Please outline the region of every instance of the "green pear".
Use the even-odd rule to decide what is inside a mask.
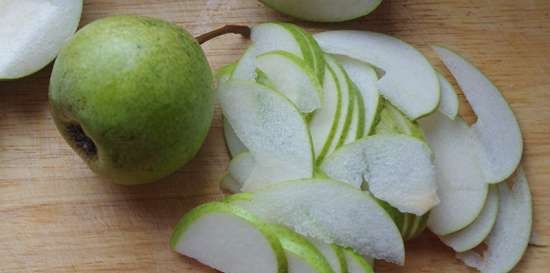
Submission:
[[[198,151],[206,136],[212,120],[214,96],[212,73],[201,47],[190,34],[173,24],[156,19],[136,16],[113,16],[96,21],[81,29],[61,51],[54,65],[49,88],[49,99],[52,116],[59,131],[74,150],[81,156],[91,169],[99,174],[112,178],[113,182],[120,184],[137,184],[155,181],[174,172],[188,162]]]

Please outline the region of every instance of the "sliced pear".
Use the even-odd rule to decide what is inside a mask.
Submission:
[[[323,162],[321,168],[329,177],[346,182],[359,189],[364,180],[368,183],[368,190],[376,197],[387,202],[392,206],[403,212],[413,213],[417,215],[423,215],[439,202],[436,191],[435,171],[431,158],[431,151],[425,143],[415,138],[403,135],[375,135],[344,146],[336,151]]]
[[[348,57],[335,55],[336,60],[343,68],[358,90],[363,101],[364,109],[365,109],[363,131],[364,132],[363,136],[369,135],[372,131],[377,117],[383,103],[376,87],[376,82],[378,78],[375,71],[371,66],[364,62],[358,61]]]
[[[436,73],[429,62],[420,52],[410,45],[394,37],[378,33],[363,31],[329,31],[316,34],[315,38],[323,50],[328,53],[343,55],[366,62],[382,69],[385,73],[377,83],[378,91],[394,105],[413,120],[433,112],[438,107],[440,96],[439,85]]]
[[[220,182],[220,189],[224,192],[230,193],[231,194],[235,193],[239,193],[241,188],[242,188],[242,184],[237,181],[228,173],[222,177],[222,178]]]
[[[352,250],[348,249],[344,249],[343,251],[345,256],[347,267],[347,272],[350,273],[374,273],[371,265],[367,259],[363,258],[363,257]]]
[[[233,70],[231,79],[233,80],[250,81],[254,81],[257,76],[255,63],[256,61],[256,57],[258,54],[258,49],[252,44],[244,53],[239,60]]]
[[[267,222],[281,224],[291,228],[304,236],[319,239],[326,243],[352,248],[361,254],[401,264],[404,262],[404,251],[403,242],[399,231],[388,214],[378,204],[369,193],[358,190],[344,183],[323,179],[307,179],[275,184],[253,193],[248,193],[233,195],[226,201],[248,210]]]
[[[280,93],[255,83],[239,81],[232,81],[219,86],[218,95],[224,114],[234,129],[236,134],[250,151],[256,162],[255,166],[243,187],[242,191],[248,191],[256,189],[266,183],[312,177],[314,168],[314,159],[311,139],[306,122],[300,113],[289,100]]]
[[[381,134],[403,134],[407,135],[412,136],[421,140],[425,140],[424,134],[416,121],[411,121],[402,113],[390,103],[387,101],[382,102],[382,108],[379,113],[379,120],[374,129],[374,134],[380,135]]]
[[[318,160],[322,159],[327,153],[336,132],[341,113],[341,96],[340,87],[336,78],[336,76],[332,68],[328,67],[325,71],[325,78],[323,88],[322,104],[321,108],[314,112],[309,123],[309,128],[312,138],[315,157]]]
[[[228,170],[231,177],[235,179],[239,184],[244,185],[245,181],[249,178],[256,165],[256,162],[253,156],[250,152],[244,152],[231,159]]]
[[[222,82],[225,82],[231,79],[233,73],[237,65],[237,63],[232,63],[225,65],[215,71],[215,79],[217,80],[218,84]]]
[[[381,0],[372,0],[360,1],[350,0],[330,1],[308,0],[294,1],[296,0],[260,0],[268,6],[282,13],[290,15],[300,19],[317,22],[337,22],[351,20],[368,14],[376,8],[381,2]]]
[[[288,266],[288,273],[334,273],[330,265],[320,251],[316,247],[303,237],[297,233],[283,226],[277,225],[271,225],[270,229],[279,239],[286,255]]]
[[[499,207],[495,225],[485,241],[488,247],[483,256],[473,251],[468,251],[457,255],[466,265],[476,268],[483,273],[506,273],[513,269],[521,259],[528,245],[532,228],[532,204],[531,195],[526,177],[521,167],[520,167],[514,176],[510,178],[513,182],[513,187],[510,189],[507,183],[502,183],[498,184],[499,198]]]
[[[246,147],[238,137],[235,133],[233,129],[230,124],[226,118],[224,118],[223,121],[223,129],[225,142],[228,150],[231,157],[234,157],[239,154],[248,150]]]
[[[454,120],[458,114],[459,104],[458,98],[457,94],[452,85],[440,72],[436,72],[439,82],[441,94],[441,98],[438,110],[445,115],[451,119]]]
[[[485,205],[481,213],[474,222],[467,227],[450,235],[442,236],[440,238],[443,242],[457,252],[464,252],[472,249],[483,242],[493,228],[497,216],[499,203],[498,190],[495,186],[491,186],[489,192]]]
[[[427,117],[423,118],[419,121],[434,155],[434,160],[440,203],[432,209],[428,223],[429,229],[437,235],[448,235],[464,228],[474,222],[483,209],[488,191],[488,185],[485,180],[476,158],[476,145],[472,144],[472,132],[465,122],[460,117],[453,121],[441,113],[437,112]]]
[[[204,264],[226,273],[255,273],[262,272],[287,273],[287,263],[284,251],[278,238],[265,224],[243,209],[224,203],[215,202],[202,205],[188,212],[177,225],[172,235],[170,243],[172,248],[179,253],[195,259]]]
[[[364,113],[365,113],[363,105],[363,101],[359,92],[355,86],[351,81],[349,85],[351,88],[351,92],[353,95],[353,104],[350,125],[347,131],[343,144],[347,144],[355,141],[363,136],[364,124]]]
[[[434,49],[455,78],[477,116],[477,121],[472,127],[474,134],[480,143],[480,151],[478,155],[480,166],[484,173],[488,183],[499,183],[511,175],[517,167],[522,156],[523,144],[521,132],[517,121],[509,105],[499,91],[488,78],[473,65],[457,53],[443,47],[434,46]]]
[[[34,73],[46,66],[55,58],[59,51],[75,32],[79,24],[83,4],[83,0],[51,0],[47,1],[33,0],[3,0],[0,4],[0,46],[0,80],[21,78]]]
[[[290,100],[294,103],[300,112],[309,114],[321,106],[321,86],[313,70],[311,70],[303,60],[291,53],[284,51],[272,51],[261,55],[256,58],[256,67],[263,72],[278,91],[282,93]]]
[[[347,273],[347,267],[344,254],[343,252],[343,248],[337,246],[333,244],[328,244],[316,239],[308,238],[308,239],[322,254],[326,260],[330,265],[334,273]]]

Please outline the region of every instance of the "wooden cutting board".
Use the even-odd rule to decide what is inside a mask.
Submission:
[[[222,197],[217,185],[228,163],[218,110],[209,135],[199,155],[183,169],[159,183],[133,187],[116,186],[94,175],[62,139],[55,128],[48,110],[47,95],[51,65],[35,75],[21,80],[0,83],[0,272],[11,273],[36,272],[155,272],[164,273],[215,272],[192,260],[173,253],[168,246],[168,239],[174,225],[184,213],[198,204]],[[485,72],[501,90],[519,119],[525,141],[524,164],[534,197],[535,213],[535,230],[546,243],[550,243],[550,0],[450,1],[396,1],[386,0],[374,13],[365,18],[350,23],[334,24],[298,23],[314,32],[323,29],[366,29],[395,35],[415,45],[427,55],[438,68],[444,68],[429,47],[433,44],[444,44],[464,54]],[[85,4],[81,26],[101,17],[117,14],[139,14],[162,18],[176,23],[196,35],[228,23],[251,24],[274,20],[292,20],[270,10],[255,0],[88,0]],[[455,259],[452,251],[440,243],[434,235],[428,232],[407,245],[407,265],[403,268],[378,262],[376,272],[472,272]],[[203,46],[213,68],[235,61],[249,43],[237,36],[230,35],[209,42]],[[530,247],[515,272],[547,273],[550,265],[550,248]],[[473,117],[463,100],[461,112],[472,122]]]

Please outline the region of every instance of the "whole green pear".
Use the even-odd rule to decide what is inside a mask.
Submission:
[[[86,162],[91,169],[97,173],[111,178],[117,184],[138,184],[152,182],[172,173],[181,167],[194,157],[203,143],[212,122],[214,94],[212,73],[202,49],[190,34],[173,24],[157,19],[134,16],[115,16],[98,20],[82,28],[61,51],[54,65],[49,88],[50,109],[57,128],[68,143]]]

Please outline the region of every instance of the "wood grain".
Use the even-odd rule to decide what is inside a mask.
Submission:
[[[217,183],[228,163],[218,111],[210,133],[200,154],[186,167],[159,183],[134,187],[116,186],[94,175],[65,143],[57,132],[48,111],[47,92],[51,65],[35,75],[18,81],[0,82],[0,231],[0,272],[11,273],[36,272],[187,272],[215,272],[195,262],[173,253],[168,249],[168,238],[174,225],[185,212],[203,202],[220,198]],[[371,15],[353,22],[336,24],[299,23],[312,31],[324,29],[367,29],[395,35],[415,45],[427,55],[437,67],[446,73],[429,46],[433,44],[444,44],[463,53],[493,80],[510,103],[520,122],[525,142],[524,164],[534,197],[535,211],[535,230],[546,243],[550,242],[550,0],[446,1],[425,0],[407,1],[387,0]],[[176,23],[196,35],[228,23],[251,24],[274,20],[292,20],[270,10],[255,0],[88,0],[85,4],[81,26],[101,17],[117,14],[139,14],[162,18]],[[435,236],[427,233],[407,245],[407,266],[402,268],[382,263],[377,265],[377,272],[472,272],[455,259],[452,251],[440,243]],[[227,36],[206,43],[203,48],[214,68],[235,60],[249,43],[236,36]],[[531,247],[515,272],[548,273],[550,249]],[[473,116],[466,105],[462,102],[461,113],[472,120]]]

